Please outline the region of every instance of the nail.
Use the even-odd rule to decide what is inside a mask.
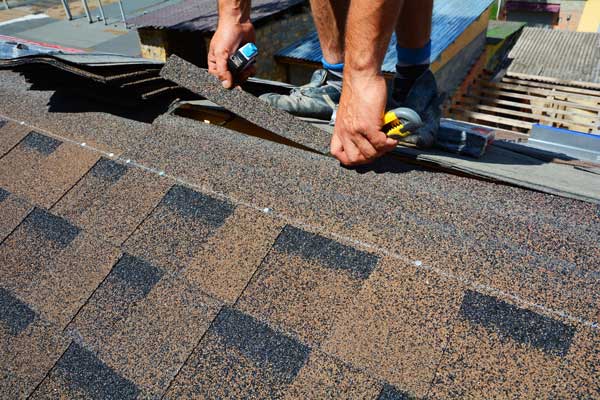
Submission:
[[[225,88],[229,88],[230,86],[230,82],[227,80],[223,81],[222,82],[222,86]]]

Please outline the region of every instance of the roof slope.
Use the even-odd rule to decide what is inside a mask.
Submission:
[[[210,0],[183,0],[179,2],[144,14],[127,20],[128,24],[138,28],[149,27],[205,32],[215,31],[218,19],[217,2]],[[258,22],[262,19],[269,17],[286,10],[293,6],[304,3],[304,0],[254,0],[252,4],[251,17],[254,22]]]
[[[475,21],[488,9],[493,0],[435,0],[434,5],[431,40],[432,44],[431,61],[435,60]],[[317,33],[313,33],[275,54],[278,57],[295,59],[318,63],[321,62],[322,54]],[[383,72],[395,73],[396,57],[396,38],[394,33],[390,42],[382,67]]]
[[[598,397],[597,361],[598,347],[598,247],[593,245],[600,232],[598,208],[590,204],[410,167],[390,157],[367,169],[345,170],[331,158],[233,132],[221,127],[166,115],[149,125],[99,113],[48,112],[46,105],[53,92],[25,90],[21,76],[0,70],[0,87],[9,99],[0,106],[0,188],[0,397],[16,397],[185,398],[351,398],[548,397]]]
[[[600,33],[563,31],[539,28],[531,28],[527,27],[509,54],[512,62],[508,70],[509,75],[531,79],[556,83],[571,84],[579,86],[600,88]]]

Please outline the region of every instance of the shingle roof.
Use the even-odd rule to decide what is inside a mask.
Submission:
[[[564,31],[539,28],[525,28],[521,36],[509,54],[512,61],[508,71],[509,75],[541,81],[575,85],[583,87],[600,87],[600,33]]]
[[[218,19],[217,3],[211,0],[182,0],[182,1],[147,13],[127,20],[129,25],[139,28],[145,27],[166,28],[177,30],[184,30],[204,32],[215,31]],[[260,23],[262,19],[273,16],[296,5],[305,3],[305,0],[254,0],[252,4],[251,17],[254,22]]]
[[[155,397],[174,398],[340,398],[559,397],[598,398],[598,248],[594,244],[600,232],[600,216],[596,205],[408,166],[390,156],[369,168],[346,170],[331,158],[168,114],[148,124],[98,112],[47,111],[53,92],[28,90],[22,76],[0,70],[0,87],[7,100],[0,105],[0,145],[10,140],[0,153],[0,397],[89,397],[112,398]]]
[[[488,9],[493,0],[435,0],[434,5],[431,40],[432,44],[431,61],[435,60],[475,21]],[[317,34],[313,32],[306,37],[279,51],[276,55],[277,57],[301,60],[317,63],[321,63],[322,54]],[[395,72],[396,58],[396,38],[394,33],[383,62],[382,71],[391,73]]]

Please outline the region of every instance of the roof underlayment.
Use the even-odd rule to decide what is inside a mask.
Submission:
[[[334,159],[181,117],[163,114],[152,125],[96,111],[71,111],[68,98],[60,112],[47,109],[56,100],[54,90],[33,90],[16,72],[0,71],[0,234],[0,397],[189,398],[369,398],[373,399],[494,397],[563,398],[597,398],[600,394],[598,374],[599,264],[600,210],[597,205],[406,165],[391,156],[359,170],[342,169]]]

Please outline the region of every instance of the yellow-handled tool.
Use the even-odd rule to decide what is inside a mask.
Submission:
[[[388,111],[384,116],[384,124],[381,130],[389,137],[393,139],[400,140],[405,138],[413,134],[424,125],[422,120],[418,113],[411,109],[401,107]]]

